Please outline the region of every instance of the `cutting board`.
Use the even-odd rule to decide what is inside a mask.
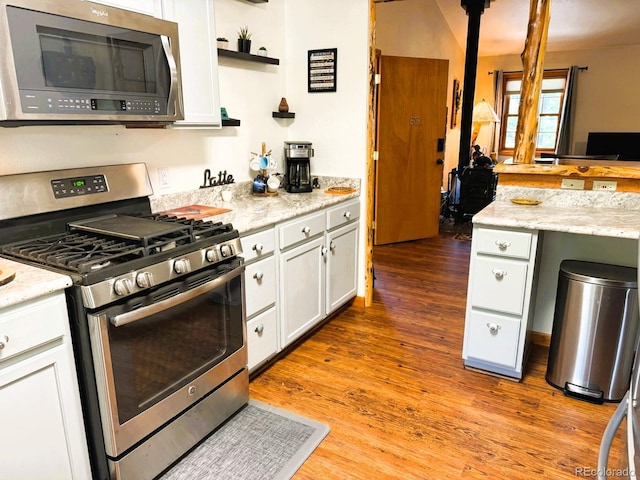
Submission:
[[[8,283],[12,281],[15,277],[16,271],[11,267],[0,265],[0,285],[3,285]]]
[[[197,205],[190,205],[188,206],[181,207],[174,209],[161,212],[161,214],[197,220],[232,211],[229,209],[209,206]]]

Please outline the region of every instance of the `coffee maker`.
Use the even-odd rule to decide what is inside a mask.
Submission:
[[[286,163],[285,180],[285,188],[287,192],[293,193],[312,192],[312,182],[310,170],[310,159],[313,155],[313,150],[311,142],[297,141],[286,141],[285,146],[284,154]]]

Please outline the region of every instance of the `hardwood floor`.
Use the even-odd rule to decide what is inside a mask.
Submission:
[[[547,348],[534,346],[522,383],[465,370],[461,358],[470,242],[455,239],[448,233],[436,238],[374,248],[375,292],[373,307],[348,307],[288,354],[250,382],[251,397],[328,424],[332,430],[295,476],[295,480],[342,479],[562,479],[595,476],[600,437],[617,404],[594,405],[567,397],[545,382]],[[614,447],[621,448],[621,440],[617,439]],[[613,464],[619,466],[619,458],[613,458]]]

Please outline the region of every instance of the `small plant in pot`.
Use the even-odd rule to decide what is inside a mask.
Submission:
[[[223,37],[217,37],[217,48],[225,49],[229,49],[228,48],[229,43],[227,38]]]
[[[250,33],[247,26],[241,28],[238,32],[238,51],[245,53],[250,53],[251,43],[251,39],[252,33]]]
[[[264,56],[265,58],[268,54],[267,48],[263,46],[262,46],[258,49],[257,54],[260,56]]]

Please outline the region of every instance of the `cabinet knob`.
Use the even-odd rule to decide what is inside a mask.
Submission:
[[[506,250],[511,244],[509,241],[503,240],[496,240],[495,243],[501,251],[502,250]]]
[[[501,279],[507,275],[507,271],[498,269],[492,269],[492,273],[493,273],[496,279]]]
[[[336,247],[334,242],[332,240],[329,245],[329,249],[332,251],[335,250]]]
[[[259,243],[253,245],[252,249],[257,252],[262,252],[264,247],[263,244]]]
[[[486,324],[489,329],[489,330],[492,335],[496,335],[501,328],[500,324],[488,323]]]
[[[4,335],[0,336],[0,350],[5,348],[6,345],[9,341],[9,337],[7,335]]]
[[[328,251],[327,247],[323,246],[322,245],[321,251],[321,255],[324,256],[326,255]]]
[[[302,228],[302,233],[305,234],[309,234],[311,230],[310,227],[306,226]]]
[[[254,272],[253,278],[259,281],[263,278],[263,272],[259,271],[255,273]]]
[[[343,215],[346,220],[347,218],[347,220],[351,218],[351,214],[350,211],[346,211]]]
[[[259,335],[263,335],[262,334],[264,330],[264,325],[262,324],[258,324],[260,325],[257,325],[254,331]]]

